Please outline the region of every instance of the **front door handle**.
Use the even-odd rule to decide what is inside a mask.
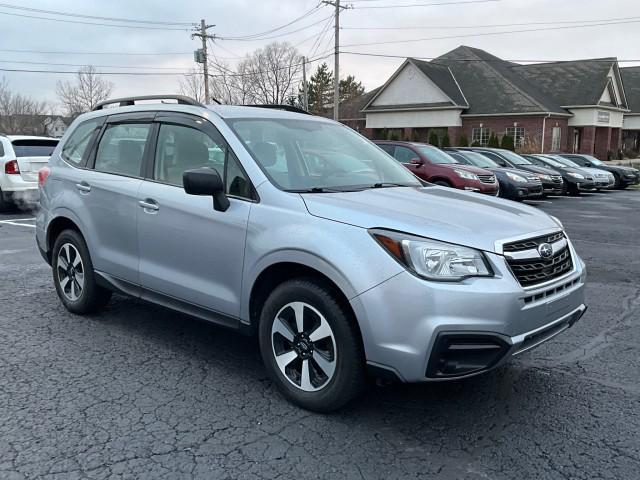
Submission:
[[[83,182],[76,184],[76,188],[82,193],[89,193],[91,190],[91,186],[87,183],[83,181]]]
[[[141,207],[146,211],[146,210],[153,211],[158,211],[159,209],[159,205],[154,201],[150,199],[145,199],[147,200],[142,200],[138,202]]]

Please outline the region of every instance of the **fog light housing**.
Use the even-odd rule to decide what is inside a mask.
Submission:
[[[426,376],[430,378],[455,378],[485,371],[493,367],[504,357],[511,347],[507,341],[497,336],[479,333],[457,332],[441,332],[436,338],[427,367]]]

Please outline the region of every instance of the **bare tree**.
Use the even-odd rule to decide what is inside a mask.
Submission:
[[[113,89],[113,84],[101,77],[94,66],[89,65],[81,68],[78,72],[75,85],[69,82],[57,82],[56,88],[56,92],[68,115],[75,116],[81,113],[92,110],[98,103],[109,98]]]
[[[193,68],[179,80],[179,93],[190,97],[199,102],[203,102],[205,94],[204,89],[204,81],[202,72],[195,68]]]
[[[31,97],[15,93],[11,91],[8,81],[3,77],[0,81],[0,132],[11,134],[29,134],[44,135],[46,127],[45,120],[45,115],[50,113],[46,102],[36,100]]]

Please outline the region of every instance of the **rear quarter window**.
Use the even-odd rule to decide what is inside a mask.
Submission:
[[[3,157],[5,154],[4,149],[4,147],[1,140],[0,142],[0,157]]]
[[[57,140],[35,140],[15,140],[12,142],[13,148],[17,157],[50,157],[58,144]]]

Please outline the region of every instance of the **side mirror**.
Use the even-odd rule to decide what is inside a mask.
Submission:
[[[416,165],[421,165],[424,163],[422,159],[418,157],[414,157],[410,159],[410,163]]]
[[[229,208],[230,203],[224,191],[224,184],[218,172],[214,169],[204,167],[196,169],[186,170],[183,174],[183,184],[185,192],[190,195],[213,196],[213,205],[215,210],[224,212]]]

